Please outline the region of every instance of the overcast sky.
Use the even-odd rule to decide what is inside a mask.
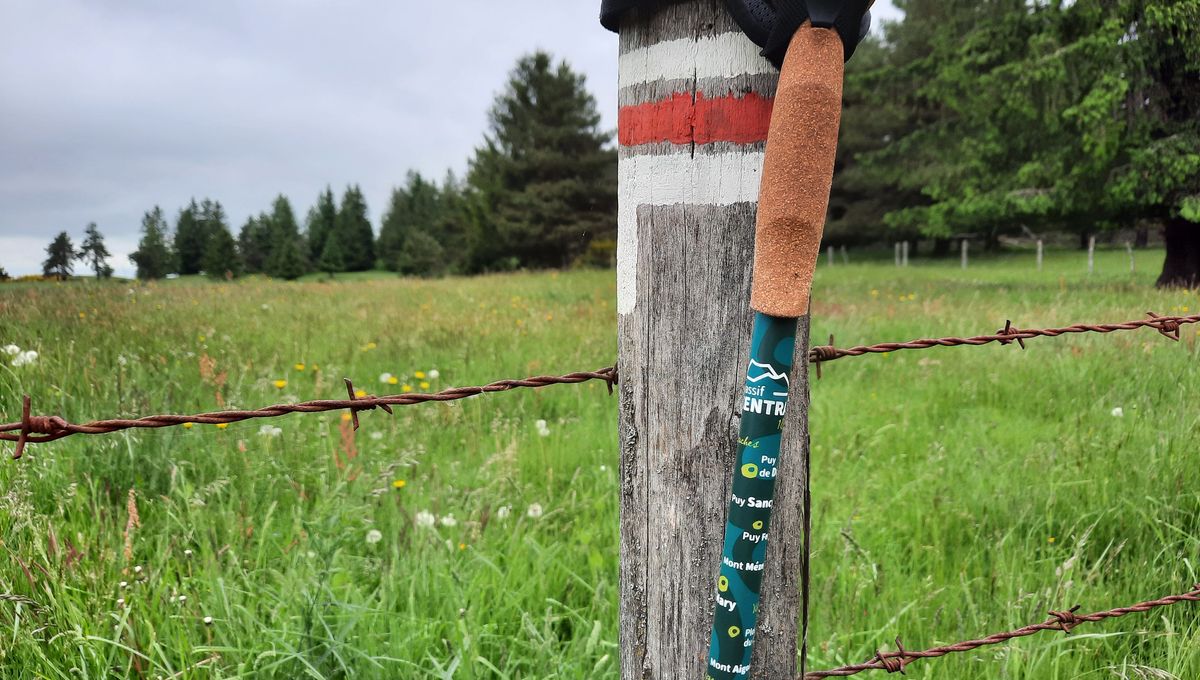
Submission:
[[[119,275],[133,275],[126,254],[135,250],[142,213],[157,203],[173,221],[178,208],[194,196],[222,201],[235,233],[248,216],[265,209],[278,192],[288,196],[301,219],[326,183],[339,194],[348,182],[362,185],[375,222],[391,190],[410,168],[440,179],[449,168],[460,174],[485,129],[487,108],[519,55],[542,47],[585,73],[609,128],[616,127],[616,38],[597,24],[599,0],[460,0],[456,2],[279,0],[180,2],[149,0],[4,0],[0,5],[0,265],[14,275],[40,272],[46,244],[58,231],[68,230],[77,246],[87,222],[96,221],[115,256],[110,261]],[[898,17],[890,2],[879,2],[876,17]]]

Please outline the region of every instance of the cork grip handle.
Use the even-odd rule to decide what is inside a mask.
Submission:
[[[841,110],[844,58],[842,42],[836,31],[805,24],[794,34],[784,60],[771,115],[758,204],[751,298],[751,308],[770,316],[796,318],[807,315],[813,275],[819,252],[831,187]]]

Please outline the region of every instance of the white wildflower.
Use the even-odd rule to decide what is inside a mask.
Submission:
[[[547,421],[543,419],[540,419],[535,422],[535,426],[539,435],[543,437],[549,436],[550,431],[547,425]]]
[[[607,470],[607,466],[603,464],[599,466],[599,470],[602,472],[606,472]]]
[[[119,582],[119,586],[122,590],[123,589],[127,588],[129,582],[125,581],[121,581]]]
[[[214,619],[210,616],[205,616],[203,619],[203,623],[206,625],[212,625]]]
[[[3,346],[2,351],[9,356],[14,356],[20,353],[21,349],[17,345],[11,344]]]
[[[193,551],[190,549],[186,549],[182,552],[186,558],[190,558],[193,554]]]
[[[141,565],[136,565],[134,568],[134,573],[139,574],[141,573],[143,569]]]
[[[185,604],[187,600],[187,596],[185,595],[179,595],[177,599],[180,604]]]
[[[533,518],[538,518],[542,516],[544,512],[542,506],[538,503],[534,503],[529,506],[526,513],[528,517]]]
[[[427,511],[419,511],[415,516],[415,523],[421,527],[433,527],[436,522],[436,516]]]
[[[379,382],[383,384],[389,384],[394,376],[388,372],[384,372],[379,375]]]
[[[440,521],[441,525],[447,527],[453,527],[457,525],[457,521],[452,514],[442,517]]]
[[[384,435],[382,431],[374,431],[369,434],[371,440],[378,441],[382,439]]]
[[[117,360],[118,364],[123,367],[127,365],[128,361],[124,355],[118,355]]]
[[[1111,411],[1111,415],[1114,417],[1123,417],[1124,413],[1122,407],[1114,407]]]
[[[33,364],[38,359],[38,352],[30,350],[18,353],[11,362],[12,366],[17,367]]]
[[[369,544],[373,544],[377,543],[382,540],[383,535],[382,532],[376,529],[370,529],[366,534],[365,540]]]
[[[275,437],[279,436],[282,432],[281,428],[267,424],[261,426],[258,433],[260,436]]]
[[[440,374],[437,369],[432,369],[427,372],[427,377],[431,380],[435,380],[439,378]]]
[[[512,508],[511,505],[506,505],[500,507],[497,511],[496,515],[499,520],[506,520],[510,516]]]

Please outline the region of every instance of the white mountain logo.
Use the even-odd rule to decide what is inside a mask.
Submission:
[[[768,378],[776,381],[780,381],[786,386],[790,388],[790,382],[787,375],[777,370],[769,364],[761,363],[751,359],[747,371],[747,382],[756,383]],[[787,397],[787,391],[782,392],[773,392],[774,396]],[[758,375],[754,375],[756,367],[759,370]]]

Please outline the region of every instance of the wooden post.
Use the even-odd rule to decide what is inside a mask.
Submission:
[[[1089,237],[1088,246],[1088,274],[1091,275],[1094,271],[1094,257],[1096,238],[1094,235]]]
[[[1126,248],[1129,259],[1130,271],[1131,275],[1135,273],[1135,261],[1133,247],[1131,242],[1126,242]]]
[[[901,266],[901,245],[899,241],[894,244],[895,254],[894,252],[895,264],[896,268]]]
[[[961,268],[965,270],[968,268],[969,250],[969,239],[963,238],[961,242]]]
[[[908,267],[909,259],[909,241],[906,240],[902,242],[901,255],[901,267]]]
[[[1043,268],[1043,242],[1040,238],[1037,242],[1037,271],[1041,272]]]
[[[848,265],[850,262],[848,254],[848,250],[846,246],[842,245],[840,249],[842,258],[843,264]]]
[[[836,264],[835,253],[835,247],[831,245],[826,248],[828,265],[832,267]]]
[[[778,74],[734,24],[720,0],[691,0],[664,4],[654,13],[633,12],[624,19],[620,32],[619,87],[619,203],[617,293],[620,384],[619,436],[621,453],[620,657],[623,679],[704,678],[720,557],[752,315],[748,306],[755,214],[764,145]],[[754,678],[795,678],[803,672],[796,660],[808,566],[806,560],[808,439],[807,318],[800,320],[763,585],[753,662]]]

